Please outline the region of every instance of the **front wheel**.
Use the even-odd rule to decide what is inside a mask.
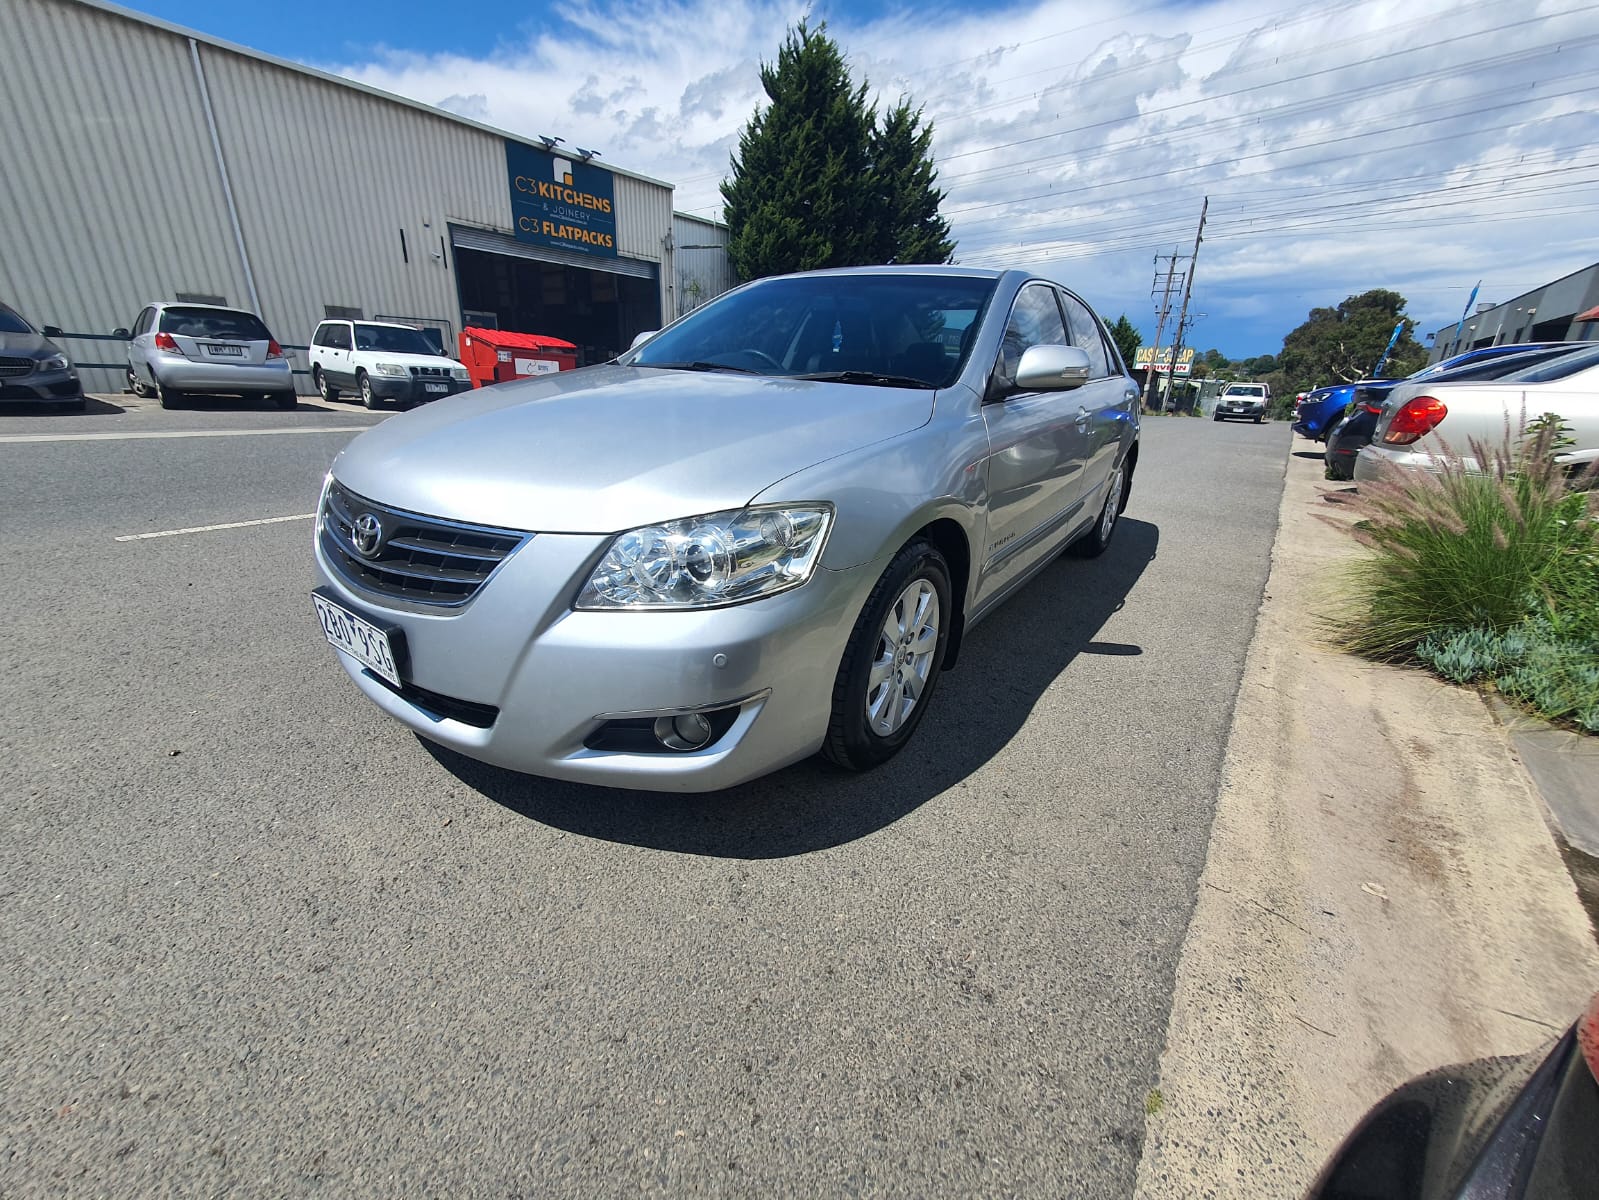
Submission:
[[[1257,415],[1254,419],[1254,423],[1261,424],[1263,420],[1263,417]]]
[[[129,367],[127,371],[128,387],[132,394],[140,398],[149,398],[150,390],[133,368]]]
[[[1223,420],[1222,416],[1218,413],[1213,416],[1213,420],[1218,423],[1221,423]]]
[[[1126,477],[1124,466],[1119,464],[1114,470],[1108,482],[1104,505],[1092,528],[1070,546],[1070,553],[1078,557],[1089,558],[1101,556],[1109,546],[1117,525],[1121,509]]]
[[[363,405],[368,409],[376,409],[379,403],[373,391],[371,380],[365,370],[358,373],[358,387]]]
[[[895,557],[873,589],[849,638],[835,681],[830,719],[822,754],[844,768],[861,772],[887,761],[907,743],[924,716],[941,671],[953,609],[948,565],[939,550],[928,542],[918,539],[908,544]]]

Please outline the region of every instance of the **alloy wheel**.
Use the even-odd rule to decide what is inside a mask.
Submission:
[[[927,578],[919,577],[911,581],[890,608],[880,632],[867,683],[866,712],[868,727],[876,734],[887,738],[899,730],[914,711],[928,682],[939,641],[940,606],[937,592]]]

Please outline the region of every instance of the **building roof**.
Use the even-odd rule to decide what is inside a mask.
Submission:
[[[64,0],[86,7],[280,68],[365,93],[380,99],[422,111],[436,117],[535,148],[543,148],[538,138],[522,135],[481,122],[353,80],[259,51],[103,0]],[[612,172],[671,190],[675,185],[643,174],[604,163],[595,165]]]

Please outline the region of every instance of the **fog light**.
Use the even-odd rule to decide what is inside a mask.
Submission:
[[[711,739],[713,730],[710,721],[701,713],[690,713],[669,717],[661,717],[654,722],[653,734],[660,743],[670,749],[678,751],[691,751],[704,747]]]

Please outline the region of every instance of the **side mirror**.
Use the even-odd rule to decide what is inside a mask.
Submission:
[[[42,336],[48,339],[60,338],[64,336],[63,332],[58,326],[52,325],[44,325],[41,331]]]
[[[124,327],[118,327],[112,331],[112,337],[126,341],[131,340],[132,336],[130,330]]]
[[[630,350],[637,348],[657,335],[661,331],[657,330],[649,330],[638,333],[633,340],[629,348]]]
[[[1091,367],[1087,352],[1080,347],[1060,345],[1035,345],[1024,351],[1018,364],[1014,385],[1021,391],[1071,390],[1082,386],[1089,380]]]

